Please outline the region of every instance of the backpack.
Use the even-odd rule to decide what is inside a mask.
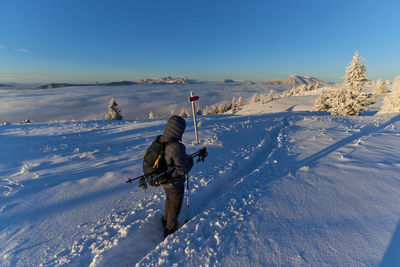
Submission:
[[[143,158],[143,171],[146,176],[147,183],[154,187],[157,187],[163,184],[167,184],[172,172],[166,172],[168,170],[167,165],[165,159],[165,147],[174,141],[163,143],[159,141],[161,136],[158,136],[147,149],[145,154]],[[165,174],[160,176],[160,175],[165,172]]]

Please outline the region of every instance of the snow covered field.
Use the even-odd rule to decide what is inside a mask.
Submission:
[[[150,265],[165,266],[302,266],[397,266],[400,262],[400,189],[398,148],[400,144],[400,114],[376,116],[372,111],[357,117],[333,117],[324,112],[310,112],[315,96],[306,96],[275,100],[264,105],[258,104],[245,106],[237,115],[202,116],[198,118],[201,144],[194,145],[193,122],[189,118],[183,140],[189,154],[206,145],[209,155],[204,163],[197,163],[190,173],[190,221],[163,242],[161,219],[165,195],[160,187],[145,190],[124,182],[130,177],[141,175],[141,159],[145,150],[154,137],[162,133],[166,119],[131,121],[74,121],[0,126],[0,266],[146,266]],[[180,218],[180,225],[186,220],[187,209],[184,203]],[[26,101],[34,101],[36,92],[32,92],[32,99],[27,96]],[[51,92],[46,94],[44,104],[51,98]],[[106,104],[110,98],[100,92]],[[121,110],[128,112],[121,98]]]

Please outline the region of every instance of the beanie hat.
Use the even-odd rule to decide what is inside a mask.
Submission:
[[[163,135],[166,139],[171,140],[181,140],[186,126],[186,122],[185,121],[182,117],[174,115],[170,117],[168,121],[165,129]]]

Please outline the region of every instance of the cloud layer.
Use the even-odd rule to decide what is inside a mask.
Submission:
[[[107,112],[109,100],[113,97],[117,102],[126,120],[146,119],[151,110],[158,117],[168,116],[172,112],[179,113],[183,108],[190,112],[191,108],[188,98],[191,90],[201,97],[196,103],[202,109],[208,106],[224,102],[230,103],[233,97],[241,96],[245,99],[250,97],[255,92],[267,94],[272,87],[267,85],[260,85],[208,83],[204,84],[182,85],[146,85],[140,84],[128,86],[109,87],[105,86],[71,87],[38,90],[26,89],[0,89],[0,122],[18,123],[27,118],[35,122],[42,122],[58,120],[82,120],[103,119]]]

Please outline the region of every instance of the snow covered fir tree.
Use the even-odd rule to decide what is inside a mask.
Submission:
[[[397,76],[394,80],[392,86],[392,92],[385,96],[385,97],[379,111],[378,110],[378,114],[393,113],[400,113],[400,76]]]
[[[154,119],[155,117],[154,113],[151,111],[150,110],[148,117],[150,119]]]
[[[378,114],[393,113],[399,113],[400,111],[400,90],[394,90],[384,98],[382,105],[378,113]]]
[[[240,97],[236,100],[235,96],[234,98],[233,96],[230,108],[232,111],[232,113],[234,113],[238,112],[243,105],[243,101],[242,97]]]
[[[364,64],[365,60],[360,58],[358,52],[356,51],[349,66],[346,67],[346,73],[344,77],[344,86],[334,90],[323,92],[316,101],[314,106],[314,110],[321,111],[327,111],[334,115],[358,115],[362,111],[364,106],[368,106],[372,103],[371,99],[371,95],[364,92],[362,90],[368,79],[364,76],[367,72],[367,66]]]
[[[347,88],[349,91],[353,91],[360,92],[367,81],[367,79],[365,75],[368,71],[367,72],[367,67],[364,63],[365,61],[364,59],[360,59],[358,52],[359,51],[356,51],[351,62],[350,61],[350,65],[346,67],[346,73],[344,77],[342,77],[346,80],[344,82],[346,90]]]
[[[386,94],[387,92],[386,84],[381,80],[383,79],[378,79],[375,84],[374,91],[373,91],[375,95],[379,95]]]
[[[189,114],[188,113],[186,110],[187,109],[182,109],[180,113],[179,112],[179,116],[183,117],[185,117],[183,118],[188,117]]]
[[[275,99],[276,98],[274,90],[271,89],[267,96],[265,96],[265,97],[261,99],[262,104],[264,104],[269,102]]]
[[[334,92],[326,91],[328,90],[323,90],[317,99],[314,104],[314,110],[319,111],[329,111],[331,107],[331,103]]]
[[[118,105],[116,101],[112,98],[109,103],[108,112],[106,116],[105,117],[106,120],[123,120],[123,115],[122,117],[121,111],[118,107]]]
[[[260,102],[260,97],[258,93],[254,93],[250,101],[250,104],[254,104]]]
[[[400,76],[396,76],[393,81],[391,88],[392,92],[396,90],[400,90]]]

